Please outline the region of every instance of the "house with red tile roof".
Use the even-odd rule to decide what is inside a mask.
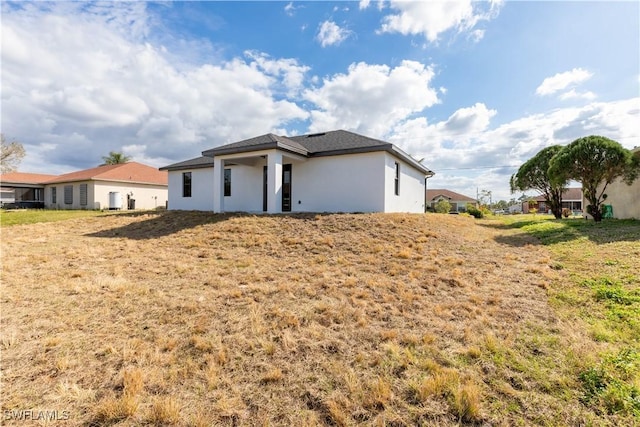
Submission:
[[[468,204],[477,205],[477,200],[453,191],[445,189],[426,189],[426,201],[431,210],[434,210],[436,204],[441,200],[447,200],[451,205],[451,212],[466,212],[466,208]]]
[[[23,188],[27,183],[27,178],[34,187],[35,196],[39,203],[37,206],[31,206],[15,202],[19,207],[44,207],[51,209],[151,209],[166,206],[168,198],[168,173],[137,162],[129,162],[120,164],[106,165],[56,176],[52,175],[26,174],[22,173],[7,174],[0,176],[3,188],[9,188],[10,183],[16,188]],[[18,183],[18,177],[23,179]]]

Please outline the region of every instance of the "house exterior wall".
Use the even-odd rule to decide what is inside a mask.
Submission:
[[[292,161],[292,212],[378,212],[384,210],[385,176],[385,152],[373,152],[360,154],[351,154],[313,158],[305,161]]]
[[[109,209],[109,192],[119,192],[122,202],[122,209],[127,209],[127,194],[131,194],[131,198],[135,200],[135,209],[152,209],[165,206],[167,198],[167,187],[159,185],[147,184],[136,184],[106,181],[78,181],[80,182],[61,183],[49,184],[45,186],[45,207],[52,209]],[[81,206],[80,189],[82,184],[87,184],[87,204]],[[64,194],[66,186],[72,186],[72,204],[66,204]],[[53,204],[52,195],[52,188],[56,187],[56,202]]]
[[[149,184],[132,184],[123,182],[99,181],[94,181],[94,209],[109,209],[109,192],[119,192],[122,198],[122,209],[127,210],[127,194],[131,194],[131,198],[135,200],[135,209],[153,209],[166,206],[168,195],[168,191],[166,186]]]
[[[608,185],[605,192],[608,197],[602,204],[611,205],[613,209],[613,217],[620,219],[640,219],[640,178],[634,181],[630,186],[625,184],[620,178]],[[585,199],[582,206],[587,206],[589,202]],[[586,208],[584,213],[590,218],[591,216],[586,214]],[[601,186],[598,191],[602,191]]]
[[[59,183],[45,185],[45,207],[49,209],[98,209],[93,202],[94,196],[94,181],[79,181],[81,182]],[[80,184],[87,184],[87,205],[80,205]],[[70,204],[65,203],[65,186],[72,186],[72,203]],[[52,197],[52,188],[56,188],[56,201],[54,204]]]
[[[224,210],[228,212],[240,211],[241,212],[258,212],[263,210],[263,168],[267,161],[260,161],[255,166],[237,165],[224,166],[231,171],[231,192],[230,196],[224,196]]]
[[[214,177],[213,166],[208,168],[188,169],[177,171],[168,171],[168,185],[169,191],[168,208],[171,210],[188,210],[213,211],[213,183]],[[192,172],[192,192],[191,197],[183,197],[183,183],[182,178],[184,172]]]
[[[384,178],[383,174],[384,152],[362,154],[321,157],[310,160],[301,160],[283,156],[282,164],[292,164],[292,212],[367,212],[382,211],[384,207]],[[267,160],[259,160],[252,166],[237,164],[224,166],[231,171],[231,196],[224,197],[224,211],[263,212],[263,167],[267,164]],[[169,208],[173,209],[213,211],[213,168],[192,170],[192,198],[182,198],[182,171],[169,171]],[[281,206],[281,192],[276,193],[277,206]]]
[[[386,152],[383,152],[385,165],[384,170],[385,183],[384,186],[384,212],[397,212],[424,213],[425,209],[425,177],[423,173],[415,169],[405,162]],[[395,195],[395,189],[396,163],[400,165],[399,195]]]

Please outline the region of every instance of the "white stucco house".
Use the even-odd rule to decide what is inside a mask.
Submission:
[[[426,179],[433,176],[433,172],[393,144],[343,130],[337,130],[320,133],[290,137],[268,134],[203,151],[203,156],[159,168],[168,171],[169,210],[198,210],[218,212],[230,212],[234,211],[276,213],[289,212],[402,212],[421,213],[425,211],[425,195]]]

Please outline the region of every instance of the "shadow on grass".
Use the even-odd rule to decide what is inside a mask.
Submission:
[[[508,232],[498,236],[494,239],[500,243],[521,247],[530,244],[536,244],[549,245],[582,239],[586,239],[596,244],[604,244],[623,241],[640,242],[640,220],[622,220],[610,219],[597,223],[591,220],[577,219],[563,219],[536,218],[519,220],[511,222],[495,221],[485,221],[478,224],[485,227],[506,231]]]
[[[123,226],[88,234],[85,236],[103,238],[126,238],[136,240],[142,240],[158,238],[174,234],[186,229],[190,229],[207,224],[214,224],[234,218],[251,217],[258,215],[262,217],[272,217],[285,216],[289,218],[304,220],[314,220],[320,215],[328,215],[321,213],[301,213],[272,215],[268,214],[256,214],[240,212],[217,214],[199,211],[141,211],[143,212],[120,213],[116,215],[127,217],[142,217],[149,216],[150,218],[132,223]]]
[[[141,240],[152,239],[171,235],[186,229],[194,228],[201,225],[217,223],[239,215],[231,214],[215,214],[207,212],[185,211],[166,211],[150,212],[145,212],[120,213],[118,216],[130,217],[150,217],[147,219],[131,223],[123,226],[87,234],[85,236],[103,238],[126,238],[136,240]]]

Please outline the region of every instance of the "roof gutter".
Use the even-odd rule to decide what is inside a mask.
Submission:
[[[411,164],[413,166],[420,170],[424,173],[426,178],[429,178],[435,175],[435,172],[432,171],[399,148],[391,144],[391,149],[386,150],[392,153]]]

